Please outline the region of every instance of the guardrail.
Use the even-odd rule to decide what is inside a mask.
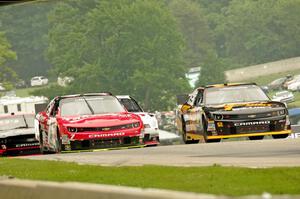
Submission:
[[[239,199],[279,199],[283,198],[288,199],[296,199],[300,198],[300,195],[279,195],[275,196],[268,193],[262,193],[262,195],[237,197],[218,196],[206,194],[201,194],[186,192],[171,191],[155,189],[146,189],[118,186],[104,185],[70,182],[65,182],[61,183],[55,182],[35,181],[14,179],[2,179],[2,181],[0,176],[0,197],[4,199],[44,199],[64,199],[68,198],[77,199],[81,199],[85,198],[92,199],[184,199]]]
[[[292,125],[291,127],[292,131],[291,138],[296,138],[300,137],[300,125]]]
[[[192,193],[182,192],[162,190],[156,189],[147,189],[127,187],[119,186],[103,185],[83,183],[71,182],[66,182],[62,183],[54,182],[36,181],[13,179],[5,179],[0,181],[0,198],[7,199],[53,199],[64,199],[68,198],[77,199],[127,199],[181,199],[210,199],[221,198],[211,195],[200,194]]]

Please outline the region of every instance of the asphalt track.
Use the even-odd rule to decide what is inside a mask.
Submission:
[[[285,167],[300,166],[300,138],[296,139],[281,139],[277,140],[273,139],[268,139],[256,141],[238,141],[215,143],[205,143],[189,145],[178,145],[151,147],[137,148],[118,150],[103,150],[91,152],[69,153],[47,155],[27,156],[18,158],[23,158],[39,160],[56,160],[61,161],[76,162],[80,164],[93,164],[107,166],[159,165],[178,166],[208,166],[216,164],[226,166],[253,167],[276,167],[280,166]]]

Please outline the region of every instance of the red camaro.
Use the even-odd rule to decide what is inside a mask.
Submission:
[[[59,152],[63,150],[91,149],[124,146],[137,145],[142,143],[143,133],[143,124],[139,116],[128,112],[125,109],[120,103],[117,98],[109,93],[95,93],[91,94],[75,95],[62,96],[54,98],[48,105],[45,111],[36,115],[36,136],[40,143],[42,152]]]

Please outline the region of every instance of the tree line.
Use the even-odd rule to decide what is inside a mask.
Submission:
[[[191,92],[184,74],[192,67],[201,66],[201,75],[197,84],[199,85],[224,82],[224,70],[262,63],[300,55],[300,0],[220,0],[216,1],[204,0],[101,0],[64,0],[66,1],[27,4],[0,8],[0,82],[4,82],[8,85],[19,77],[23,79],[27,79],[38,74],[57,78],[57,76],[72,76],[76,79],[69,87],[63,88],[54,85],[46,89],[39,90],[34,94],[41,94],[51,97],[57,95],[78,92],[110,91],[116,94],[131,94],[141,102],[146,109],[161,110],[173,107],[175,94]]]

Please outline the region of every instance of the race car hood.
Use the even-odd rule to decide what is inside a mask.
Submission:
[[[18,128],[20,129],[15,129],[0,131],[0,138],[6,138],[16,136],[23,135],[27,135],[34,134],[34,128]]]
[[[75,117],[65,117],[61,118],[62,121],[65,126],[80,127],[104,127],[115,126],[133,123],[141,121],[139,116],[131,113],[120,113],[116,114],[108,114],[90,115],[86,115]]]
[[[286,108],[284,104],[280,102],[268,101],[264,101],[266,102],[257,102],[237,103],[233,103],[220,105],[214,106],[210,106],[205,108],[205,111],[216,114],[225,114],[223,113],[230,114],[250,114],[255,112],[256,113],[261,113],[272,110],[272,111],[276,111],[285,110]]]

